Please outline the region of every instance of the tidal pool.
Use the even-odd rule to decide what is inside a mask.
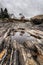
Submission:
[[[20,43],[24,43],[26,40],[30,40],[35,41],[35,38],[31,36],[30,35],[29,33],[25,32],[24,33],[20,32],[16,32],[14,36],[12,34],[11,38],[13,42],[15,40]]]

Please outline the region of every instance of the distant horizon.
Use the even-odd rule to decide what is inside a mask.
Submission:
[[[43,16],[43,14],[38,14],[38,15],[35,15],[30,17],[26,17],[24,15],[25,19],[30,19],[30,18],[36,17],[36,16]],[[19,15],[19,17],[15,17],[15,15],[13,13],[10,13],[8,12],[8,14],[14,16],[15,18],[18,18],[18,19],[22,17]],[[5,8],[4,9],[2,7],[3,11],[4,11]],[[0,11],[1,11],[1,8],[0,8]],[[8,10],[8,9],[6,8]],[[21,14],[19,13],[19,14]],[[21,13],[23,15],[23,14]]]
[[[13,14],[18,18],[19,17],[19,13],[22,13],[26,18],[30,18],[37,15],[42,15],[43,13],[43,0],[0,0],[0,8],[7,8],[9,13],[12,14]]]

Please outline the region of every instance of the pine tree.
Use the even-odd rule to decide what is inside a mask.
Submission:
[[[2,8],[1,7],[0,18],[3,18],[4,17],[4,13]]]
[[[4,18],[9,18],[9,15],[6,7],[4,10]]]

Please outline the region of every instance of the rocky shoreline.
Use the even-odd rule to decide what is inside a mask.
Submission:
[[[33,25],[33,24],[29,22],[24,22],[26,23],[22,22],[15,22],[17,21],[13,22],[8,22],[4,23],[3,21],[1,22],[0,23],[0,65],[43,65],[43,30],[42,26],[40,30],[39,25]]]

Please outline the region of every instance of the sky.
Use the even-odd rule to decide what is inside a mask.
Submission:
[[[27,18],[34,17],[32,16],[43,14],[43,0],[0,0],[0,8],[7,8],[9,13],[13,13],[16,17],[19,17],[19,13],[21,13]]]

